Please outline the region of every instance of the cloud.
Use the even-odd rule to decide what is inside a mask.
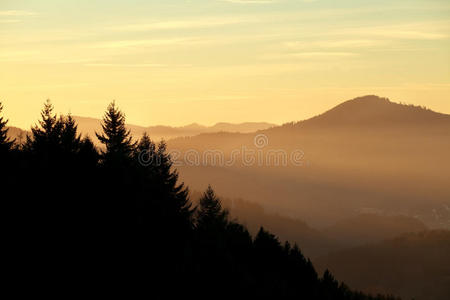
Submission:
[[[17,62],[24,61],[30,58],[34,57],[39,54],[39,51],[35,50],[24,50],[20,51],[16,50],[8,50],[0,52],[0,62]]]
[[[222,2],[226,2],[240,4],[268,4],[277,2],[279,1],[273,0],[221,0]]]
[[[14,19],[10,19],[8,20],[0,20],[1,25],[2,24],[11,23],[16,23],[20,22],[20,20]]]
[[[130,63],[126,64],[120,63],[88,63],[90,64],[85,64],[85,66],[94,67],[127,67],[148,68],[165,68],[169,67],[173,68],[180,67],[192,67],[192,65],[188,64],[179,64],[173,65],[165,64],[145,63]]]
[[[334,40],[312,41],[314,42],[308,41],[293,41],[285,42],[283,46],[294,49],[317,48],[360,48],[377,46],[385,44],[385,41],[381,40],[365,39],[344,39],[340,40]]]
[[[225,2],[237,4],[268,4],[280,2],[283,0],[220,0],[221,2]],[[298,0],[301,2],[309,3],[318,1],[316,0]]]
[[[4,11],[0,11],[0,16],[30,16],[35,15],[38,13],[28,11],[16,10],[8,10]]]
[[[445,39],[449,37],[449,34],[430,32],[417,31],[405,30],[389,30],[383,31],[385,30],[381,30],[379,31],[374,31],[370,32],[371,34],[376,35],[392,38],[405,39],[429,40]]]
[[[292,53],[288,54],[288,56],[297,57],[326,57],[324,56],[333,57],[352,56],[356,55],[356,53],[348,52],[302,52],[298,53]]]
[[[221,26],[228,25],[238,24],[252,21],[250,19],[233,17],[234,18],[211,18],[200,20],[193,20],[171,21],[145,23],[127,24],[110,27],[108,29],[116,31],[141,31],[162,30],[181,29],[204,28]]]
[[[268,60],[286,59],[301,58],[331,58],[346,57],[350,57],[358,55],[357,53],[351,52],[339,52],[319,51],[316,51],[312,52],[302,52],[290,53],[272,54],[264,55],[260,57],[261,59]]]
[[[400,24],[381,26],[365,27],[354,29],[346,29],[335,32],[338,34],[347,35],[351,34],[355,35],[379,37],[396,39],[415,40],[437,40],[450,38],[449,37],[448,31],[450,27],[450,23],[446,22],[425,22],[421,23]]]
[[[167,45],[185,44],[193,40],[192,39],[186,38],[173,38],[169,39],[149,39],[127,40],[123,40],[97,43],[91,46],[91,48],[119,48],[142,47]]]

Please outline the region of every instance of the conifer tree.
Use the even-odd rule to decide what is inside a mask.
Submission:
[[[136,143],[133,143],[130,131],[126,129],[125,122],[125,116],[119,109],[113,101],[108,107],[103,119],[102,126],[103,132],[102,134],[96,133],[96,136],[105,147],[105,149],[102,154],[104,164],[108,165],[112,164],[116,165],[121,164],[128,163],[133,153]]]
[[[161,202],[162,215],[170,222],[172,222],[172,229],[177,228],[182,231],[191,229],[192,219],[194,211],[190,202],[188,189],[183,182],[178,183],[179,175],[176,169],[173,169],[173,163],[170,156],[167,152],[167,146],[165,142],[161,140],[156,151],[155,164],[156,175],[155,179],[157,183],[156,196]]]
[[[149,135],[145,132],[139,142],[136,149],[137,149],[138,152],[143,151],[147,151],[150,153],[155,152],[156,147],[154,142],[150,139]]]
[[[60,141],[62,147],[62,151],[67,154],[78,154],[81,144],[81,135],[76,132],[78,127],[75,122],[74,118],[70,114],[66,117],[61,116],[59,122],[61,122],[63,125],[61,132],[61,136]]]
[[[53,112],[54,108],[49,99],[44,103],[44,107],[41,112],[41,120],[39,120],[38,125],[33,126],[31,129],[31,136],[27,135],[26,142],[24,146],[25,150],[34,155],[42,158],[41,163],[47,163],[51,160],[57,160],[60,150],[60,140],[62,131],[64,126],[62,118],[57,118],[57,115]]]
[[[91,166],[92,167],[96,167],[97,164],[99,159],[99,155],[97,150],[94,144],[90,138],[88,137],[84,137],[80,142],[80,146],[79,153],[81,162],[85,165]]]
[[[5,120],[1,115],[1,114],[3,110],[3,106],[1,102],[0,103],[0,154],[3,154],[10,150],[14,143],[14,140],[10,140],[7,135],[8,131],[9,130],[6,128],[8,121],[9,120]]]
[[[145,174],[150,175],[150,170],[154,171],[155,167],[158,163],[157,161],[156,146],[154,142],[150,138],[146,132],[139,141],[135,149],[134,156],[136,161],[139,166],[146,170]]]
[[[65,164],[74,161],[74,157],[79,153],[81,145],[81,138],[77,131],[77,126],[73,117],[69,114],[67,117],[61,116],[58,117],[54,112],[54,108],[49,99],[47,100],[41,113],[41,119],[38,124],[31,128],[32,135],[28,137],[24,148],[35,155],[46,157],[48,161],[52,161],[65,160]]]
[[[221,202],[219,198],[218,199],[210,184],[200,200],[197,215],[197,228],[202,229],[208,228],[215,229],[223,228],[227,225],[228,221],[228,211],[222,208]]]

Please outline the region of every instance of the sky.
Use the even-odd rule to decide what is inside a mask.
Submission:
[[[50,98],[58,113],[101,118],[109,102],[114,100],[125,113],[129,123],[146,126],[159,124],[179,126],[195,122],[206,125],[222,122],[266,121],[279,124],[303,119],[319,114],[346,100],[364,95],[373,94],[389,98],[393,101],[425,106],[439,112],[450,113],[450,2],[446,0],[195,0],[188,1],[178,0],[79,0],[75,1],[37,0],[0,0],[0,100],[5,105],[4,113],[11,125],[26,128],[35,123],[45,100]]]

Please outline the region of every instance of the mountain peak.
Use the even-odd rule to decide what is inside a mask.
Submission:
[[[376,95],[366,95],[364,96],[357,97],[355,98],[344,102],[340,105],[349,104],[355,104],[368,105],[372,104],[379,105],[384,105],[392,103],[388,98],[380,97]]]
[[[390,126],[402,124],[413,125],[423,124],[425,122],[432,122],[444,119],[448,120],[450,116],[432,111],[423,107],[392,102],[387,98],[380,97],[375,95],[367,95],[349,100],[342,103],[322,114],[305,121],[300,122],[299,125],[308,127],[312,126],[317,127],[336,127],[349,126],[353,127],[370,126]]]

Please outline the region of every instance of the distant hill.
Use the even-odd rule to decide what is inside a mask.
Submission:
[[[421,107],[400,104],[375,96],[364,96],[347,101],[316,117],[306,120],[274,127],[253,133],[210,133],[174,139],[169,142],[169,147],[182,160],[178,167],[183,180],[194,189],[202,190],[206,181],[211,183],[221,195],[236,198],[240,197],[261,204],[268,210],[300,219],[317,228],[324,228],[337,222],[357,215],[362,211],[374,211],[381,215],[404,215],[417,218],[431,228],[450,228],[450,187],[447,182],[450,175],[450,115],[438,113]],[[204,159],[206,151],[220,153],[227,164]],[[242,149],[253,151],[255,160],[251,163],[244,163]],[[299,165],[293,165],[290,155],[299,150],[303,155]],[[273,154],[277,151],[285,156],[287,164],[275,163]],[[265,144],[258,148],[254,145],[256,135],[263,135]],[[197,153],[198,163],[192,163],[193,149]],[[262,162],[256,160],[255,153],[261,154]],[[187,152],[191,161],[183,160]]]
[[[385,239],[389,239],[406,233],[421,232],[427,230],[427,226],[417,219],[406,216],[386,216],[375,214],[364,213],[359,215],[338,221],[337,223],[322,230],[323,233],[330,238],[334,238],[347,248],[350,247],[370,243],[378,242]]]
[[[444,125],[448,124],[449,119],[448,115],[435,112],[424,107],[418,106],[395,103],[386,98],[369,95],[346,101],[326,112],[310,119],[296,123],[295,126],[305,128],[324,128],[328,127],[339,128],[343,128],[351,126],[356,126],[361,129],[369,127],[374,127],[378,128],[383,127],[394,129],[398,126],[402,127],[409,126],[417,127],[426,124],[428,127],[430,124],[437,125]]]
[[[405,235],[378,243],[353,248],[333,253],[315,260],[315,264],[319,270],[330,269],[333,274],[354,288],[367,292],[376,293],[389,293],[397,295],[404,299],[445,300],[449,299],[450,293],[450,231],[438,230]]]
[[[25,142],[27,134],[29,134],[29,132],[16,127],[8,127],[8,136],[10,139],[14,139],[17,141],[15,142],[21,143]]]
[[[228,123],[218,123],[212,126],[205,126],[197,124],[196,123],[180,127],[160,126],[162,125],[146,127],[129,124],[127,126],[131,131],[134,137],[137,138],[141,137],[146,132],[153,139],[157,141],[164,139],[166,140],[178,137],[193,136],[203,133],[226,132],[236,132],[247,133],[265,129],[276,126],[273,124],[262,122],[249,122],[247,123],[236,124]],[[101,120],[93,118],[74,116],[81,132],[95,138],[95,132],[101,132]]]
[[[163,126],[161,125],[145,127],[131,124],[127,124],[127,126],[135,138],[139,138],[146,132],[153,140],[158,141],[162,139],[167,140],[179,137],[186,137],[198,135],[204,133],[216,133],[220,132],[241,133],[248,133],[270,128],[277,125],[264,122],[248,122],[236,124],[223,122],[210,126],[205,126],[195,123],[179,127]],[[86,135],[92,137],[96,141],[95,133],[102,131],[100,119],[85,117],[73,116],[78,126],[79,131],[83,136]],[[10,131],[9,134],[11,138],[16,138],[22,133],[25,138],[25,136],[27,131],[14,127],[9,127]]]

